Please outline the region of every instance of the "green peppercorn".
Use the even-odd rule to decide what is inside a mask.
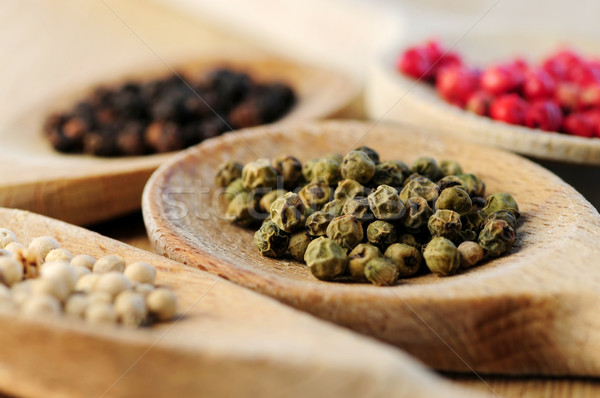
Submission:
[[[290,233],[303,226],[306,220],[306,209],[299,195],[292,192],[288,192],[283,196],[274,201],[270,209],[270,215],[273,222],[281,229],[286,232]]]
[[[365,267],[369,261],[375,258],[381,257],[382,255],[378,247],[371,245],[372,244],[360,243],[348,255],[349,260],[348,265],[349,272],[354,280],[358,282],[367,282],[365,275]]]
[[[440,170],[434,158],[428,157],[420,157],[412,164],[411,169],[414,173],[417,173],[428,178],[433,181],[437,181],[442,175]]]
[[[243,179],[239,178],[230,183],[225,190],[224,196],[227,202],[230,202],[234,198],[240,193],[245,191],[242,180]]]
[[[399,220],[404,215],[405,211],[404,203],[400,199],[397,190],[390,186],[384,185],[380,185],[376,190],[367,197],[370,208],[377,219],[384,220]]]
[[[475,211],[461,217],[461,222],[464,229],[474,230],[474,231],[478,232],[482,229],[484,224],[485,218],[481,212],[482,211]]]
[[[418,249],[420,249],[421,245],[412,234],[406,233],[404,234],[400,234],[397,239],[397,243],[401,243],[409,245]]]
[[[506,221],[497,219],[499,220],[490,220],[480,232],[478,241],[489,256],[496,257],[510,251],[513,245],[516,237],[515,232]]]
[[[337,153],[332,153],[327,155],[326,154],[325,158],[334,160],[338,162],[341,166],[342,160],[343,162],[343,157],[341,154]]]
[[[424,198],[416,196],[418,197],[412,197],[408,199],[405,205],[406,211],[401,220],[403,226],[407,228],[410,231],[418,231],[424,229],[428,222],[429,218],[433,215],[433,211]]]
[[[348,258],[344,249],[335,241],[325,237],[320,237],[310,242],[305,252],[304,259],[309,269],[314,276],[321,280],[330,280],[343,274],[346,270],[348,262]]]
[[[376,151],[369,147],[365,146],[360,146],[362,147],[355,148],[354,151],[360,151],[365,153],[373,162],[373,163],[377,164],[381,161],[379,155]]]
[[[458,213],[462,216],[468,214],[471,210],[472,206],[472,202],[470,197],[467,192],[462,189],[458,187],[453,187],[445,189],[441,192],[435,204],[435,209],[438,210],[443,209],[447,209],[452,210]]]
[[[453,176],[463,174],[463,171],[461,165],[457,162],[453,160],[442,160],[439,165],[439,167],[440,171],[443,176]]]
[[[327,228],[327,237],[338,243],[343,249],[351,250],[359,243],[363,240],[364,234],[362,224],[355,217],[348,215],[337,217],[332,220]]]
[[[392,261],[396,266],[398,270],[398,276],[402,278],[414,275],[418,271],[422,261],[422,256],[419,250],[413,246],[401,243],[396,243],[389,246],[383,255]]]
[[[487,216],[494,212],[505,210],[509,211],[518,219],[520,216],[518,205],[516,201],[512,195],[508,193],[496,193],[489,196],[486,201],[486,204],[483,210],[482,209],[483,214]]]
[[[463,242],[468,241],[476,242],[478,239],[478,234],[476,231],[469,229],[464,229],[459,232],[459,237]]]
[[[459,178],[465,183],[467,188],[466,190],[468,194],[472,197],[477,196],[484,196],[485,192],[485,185],[483,181],[478,177],[475,174],[464,173],[457,176]]]
[[[455,274],[460,267],[461,261],[460,254],[457,248],[452,241],[443,237],[434,237],[427,245],[423,253],[423,257],[428,268],[435,274],[445,276]]]
[[[395,242],[397,238],[396,234],[396,230],[394,226],[390,223],[385,221],[378,220],[369,224],[367,228],[367,240],[372,244],[376,246],[384,248],[390,245]]]
[[[258,204],[256,198],[252,193],[244,191],[235,196],[228,206],[226,212],[227,217],[237,224],[246,227],[258,222]]]
[[[404,180],[405,172],[400,163],[396,161],[384,161],[376,165],[375,173],[370,183],[372,186],[387,185],[397,188],[401,187]]]
[[[437,210],[430,218],[428,222],[428,228],[432,236],[439,236],[451,239],[457,236],[462,227],[460,216],[458,213],[452,210],[447,210],[443,209],[441,210]]]
[[[349,199],[360,197],[367,197],[366,188],[356,180],[348,179],[343,180],[339,181],[337,187],[334,192],[334,198],[344,202]]]
[[[265,256],[277,258],[282,256],[287,251],[289,240],[289,236],[284,232],[273,222],[266,222],[268,223],[263,223],[259,230],[254,234],[254,242],[260,253]]]
[[[441,191],[451,187],[458,187],[466,191],[468,191],[468,187],[466,183],[458,177],[454,175],[450,175],[444,177],[438,181],[437,185],[438,185]]]
[[[351,151],[344,156],[341,169],[342,178],[355,180],[362,184],[365,184],[369,182],[375,173],[375,164],[365,152],[359,151]]]
[[[304,261],[304,256],[307,248],[311,241],[311,238],[307,232],[303,231],[291,235],[289,239],[288,250],[289,255],[293,258],[299,261]]]
[[[215,177],[215,182],[216,186],[223,188],[228,186],[235,180],[241,177],[242,173],[243,165],[237,162],[233,161],[228,161],[221,164],[217,169]]]
[[[284,156],[286,155],[277,157],[273,161],[273,166],[277,173],[282,177],[283,183],[286,188],[291,189],[295,187],[303,177],[302,170],[302,165],[300,161],[296,158],[292,156]]]
[[[335,217],[341,216],[342,214],[343,207],[344,203],[341,199],[335,199],[325,204],[322,208],[322,210],[331,214]]]
[[[465,241],[459,245],[457,249],[460,254],[461,260],[461,267],[464,269],[470,268],[476,265],[483,260],[485,256],[483,248],[476,242],[469,241]]]
[[[307,217],[305,225],[308,231],[311,236],[325,236],[326,234],[327,228],[332,220],[334,219],[334,216],[329,213],[322,211],[316,211]]]
[[[265,194],[259,201],[260,209],[266,213],[270,213],[270,209],[273,202],[277,199],[285,195],[288,191],[281,189],[276,189],[278,190],[273,190]]]
[[[325,182],[329,186],[337,184],[341,179],[341,172],[340,163],[333,159],[327,158],[321,158],[313,165],[312,172],[313,181],[317,180]]]
[[[348,199],[344,204],[342,211],[342,215],[349,215],[354,217],[361,222],[369,222],[373,220],[374,216],[371,212],[367,198],[361,197],[357,197],[352,199]]]
[[[403,203],[407,202],[409,198],[414,197],[422,197],[431,204],[435,202],[439,196],[439,186],[430,180],[429,179],[420,177],[411,179],[403,188],[399,196]]]
[[[302,168],[302,173],[305,180],[305,181],[309,182],[313,181],[313,168],[319,159],[320,158],[315,158],[305,162]]]
[[[395,264],[390,260],[384,257],[378,257],[370,260],[365,267],[365,277],[373,284],[377,286],[389,286],[395,284],[398,278],[398,270]]]
[[[259,159],[256,161],[247,163],[242,170],[242,179],[245,190],[251,191],[258,188],[275,188],[277,185],[277,173],[268,159]]]
[[[488,222],[489,221],[498,219],[506,221],[515,231],[517,228],[517,220],[513,213],[511,211],[507,210],[501,210],[499,211],[493,212],[488,215],[485,220],[484,224]]]
[[[322,206],[330,201],[331,197],[331,189],[328,184],[322,181],[315,181],[308,184],[301,189],[298,193],[304,204],[308,208],[315,210],[319,210]]]

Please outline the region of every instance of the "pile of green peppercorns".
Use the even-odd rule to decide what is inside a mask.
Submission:
[[[420,157],[410,167],[401,161],[380,161],[378,152],[363,146],[342,156],[335,154],[307,161],[304,165],[293,156],[282,156],[272,160],[260,159],[243,165],[232,161],[221,164],[215,175],[216,186],[222,187],[227,204],[227,216],[240,226],[249,227],[262,223],[254,236],[254,243],[262,255],[277,258],[287,256],[306,263],[314,277],[323,280],[331,280],[349,275],[358,282],[370,282],[376,285],[392,285],[400,278],[415,275],[424,263],[431,272],[443,276],[455,274],[460,268],[471,268],[487,257],[496,257],[507,253],[514,243],[519,213],[517,202],[510,193],[496,193],[484,198],[485,183],[474,174],[464,173],[457,161],[443,160],[439,164],[431,157]]]

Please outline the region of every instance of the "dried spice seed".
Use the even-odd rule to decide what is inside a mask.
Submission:
[[[158,152],[166,152],[181,149],[218,135],[233,128],[242,128],[275,121],[285,115],[294,105],[296,98],[291,88],[281,83],[257,84],[248,75],[225,69],[211,71],[200,83],[195,83],[180,73],[148,82],[129,82],[114,88],[99,88],[68,111],[48,116],[43,127],[45,135],[53,147],[58,151],[69,153],[85,153],[97,156],[135,156]]]
[[[287,189],[270,189],[263,184],[252,192],[250,183],[245,188],[240,177],[229,183],[226,194],[230,218],[245,227],[258,221],[260,214],[254,214],[258,202],[256,196],[261,194],[260,207],[264,210],[269,206],[270,214],[255,234],[255,245],[262,255],[273,257],[289,256],[308,265],[311,273],[320,280],[332,280],[349,274],[357,282],[370,282],[380,286],[394,284],[398,278],[405,278],[415,275],[424,261],[431,272],[441,275],[452,275],[460,269],[477,265],[486,256],[494,257],[509,251],[514,239],[518,207],[513,197],[505,193],[492,194],[484,200],[485,183],[474,174],[464,173],[457,161],[445,160],[438,166],[434,159],[423,157],[416,160],[413,171],[400,161],[380,161],[377,154],[368,148],[362,147],[342,157],[341,174],[366,173],[339,180],[340,155],[331,155],[310,160],[303,164],[291,156],[281,157],[271,162],[264,158],[250,164],[250,168],[268,170],[269,178]],[[289,170],[293,171],[296,186],[281,184]],[[386,180],[404,184],[398,188],[378,182]],[[264,180],[262,173],[256,171],[255,178]],[[380,180],[372,176],[373,164]],[[85,274],[80,280],[93,285],[93,280],[87,281]],[[249,166],[242,167],[242,177]],[[89,288],[82,281],[80,288]],[[277,169],[270,164],[279,164]]]

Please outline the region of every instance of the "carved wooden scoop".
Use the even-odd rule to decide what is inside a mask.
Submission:
[[[368,122],[333,121],[258,128],[207,141],[179,155],[157,170],[147,185],[143,199],[143,212],[150,238],[157,251],[192,267],[203,269],[278,299],[285,303],[336,323],[401,347],[433,367],[446,370],[491,372],[509,374],[600,375],[600,320],[596,308],[600,294],[600,217],[595,209],[568,185],[546,170],[516,155],[408,127],[372,124]],[[396,286],[384,288],[363,284],[321,282],[315,279],[303,264],[262,257],[253,246],[253,231],[240,228],[219,217],[205,189],[213,189],[214,169],[224,160],[233,159],[245,162],[261,157],[272,158],[280,154],[292,154],[304,160],[333,152],[345,152],[360,145],[368,145],[379,151],[382,159],[400,159],[410,162],[423,155],[460,161],[465,171],[479,175],[487,185],[487,194],[502,191],[511,192],[519,203],[522,216],[515,245],[510,254],[453,277],[422,276],[400,281]]]

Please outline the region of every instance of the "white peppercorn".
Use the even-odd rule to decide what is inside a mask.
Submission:
[[[25,246],[22,244],[18,242],[12,242],[10,243],[4,247],[4,250],[6,250],[14,254],[17,250],[21,249],[25,249]]]
[[[4,248],[9,244],[17,241],[17,238],[15,234],[11,230],[4,228],[0,228],[0,248]]]
[[[84,315],[89,303],[88,297],[85,294],[78,293],[71,295],[68,299],[65,304],[64,311],[66,315],[82,318]]]
[[[134,262],[127,265],[123,274],[132,281],[141,283],[154,284],[156,277],[156,269],[148,263],[142,262]]]
[[[88,323],[96,325],[103,324],[112,324],[116,323],[117,319],[117,315],[112,305],[108,303],[100,302],[91,302],[88,306],[85,311],[85,319]]]
[[[55,279],[60,280],[65,282],[69,288],[69,290],[73,290],[77,281],[77,275],[75,270],[67,262],[63,261],[50,261],[52,262],[47,262],[41,267],[40,274],[41,278],[48,279]]]
[[[73,256],[69,251],[63,248],[57,248],[59,249],[54,249],[49,252],[46,256],[44,260],[46,261],[44,262],[57,261],[64,261],[69,262],[72,260]]]
[[[87,268],[82,266],[74,266],[72,267],[76,275],[76,279],[77,281],[82,277],[91,273],[90,269]]]
[[[114,300],[113,301],[113,297],[110,293],[106,292],[102,292],[96,291],[88,294],[87,295],[87,296],[89,303],[93,303],[98,302],[112,304]]]
[[[53,296],[45,294],[36,294],[27,298],[23,303],[21,307],[21,312],[24,316],[36,318],[60,314],[61,310],[60,302]]]
[[[124,260],[120,257],[115,255],[107,255],[102,257],[95,262],[93,266],[93,272],[98,273],[104,273],[116,271],[117,272],[123,272],[125,268],[125,264]]]
[[[115,299],[114,309],[120,322],[126,326],[136,327],[142,324],[146,320],[148,312],[145,301],[145,297],[141,294],[130,291],[123,291]]]
[[[98,274],[91,273],[87,275],[83,275],[76,283],[75,286],[75,291],[89,293],[95,290],[98,281],[101,275]]]
[[[31,286],[31,291],[32,295],[48,295],[53,296],[57,299],[63,302],[69,297],[71,291],[69,288],[68,283],[64,280],[59,279],[55,278],[39,278],[32,280]]]
[[[29,245],[29,249],[33,250],[39,258],[44,259],[51,250],[59,248],[59,244],[54,238],[47,236],[42,236],[32,240]]]
[[[145,297],[155,289],[155,286],[151,284],[141,283],[134,282],[133,285],[133,291],[134,291],[141,294]]]
[[[149,312],[155,316],[158,320],[163,321],[171,319],[176,314],[176,298],[174,294],[171,290],[164,288],[157,288],[146,297],[146,302]]]
[[[22,280],[24,271],[23,270],[23,265],[18,261],[12,257],[2,256],[4,257],[0,257],[0,283],[10,286]]]
[[[73,257],[70,263],[73,266],[85,267],[91,271],[93,268],[95,262],[96,262],[95,258],[89,255],[83,254]]]
[[[31,280],[25,280],[12,286],[11,287],[11,295],[13,300],[17,306],[22,306],[26,299],[31,296]]]
[[[121,273],[117,272],[109,272],[101,275],[95,287],[95,291],[102,292],[106,292],[110,294],[114,297],[120,293],[125,290],[129,290],[132,288],[131,283],[128,278]]]

